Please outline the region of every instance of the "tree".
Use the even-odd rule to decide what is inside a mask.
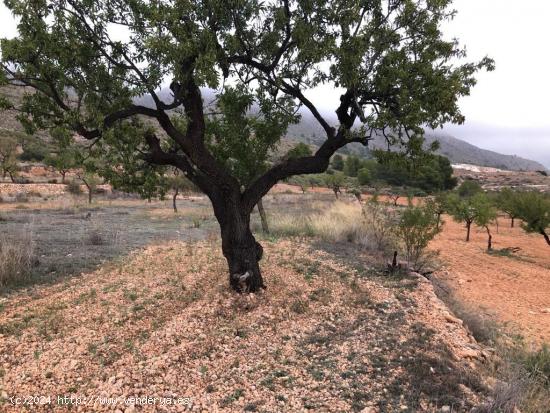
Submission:
[[[498,208],[509,216],[511,220],[511,228],[514,228],[515,219],[517,218],[516,212],[517,208],[516,206],[516,202],[518,198],[515,192],[509,188],[503,188],[496,197],[495,202]]]
[[[492,238],[488,226],[490,221],[491,221],[497,216],[489,199],[484,193],[480,192],[470,197],[462,198],[457,193],[450,193],[446,201],[447,210],[456,222],[464,222],[467,230],[466,239],[467,243],[470,239],[471,225],[475,223],[486,228],[489,238],[488,246],[491,247],[491,240]]]
[[[0,138],[0,166],[2,173],[3,180],[6,176],[6,175],[10,177],[11,181],[14,182],[18,172],[19,168],[17,161],[17,149],[18,143],[16,139],[10,136],[4,136]]]
[[[343,171],[344,169],[344,162],[343,158],[340,154],[336,154],[332,157],[331,164],[332,168],[335,170],[339,171]]]
[[[181,172],[178,168],[173,168],[172,176],[168,177],[168,185],[172,191],[172,204],[174,213],[178,213],[177,204],[177,198],[180,192],[190,191],[194,189],[192,182],[187,179]]]
[[[62,126],[91,141],[114,148],[112,158],[121,150],[117,174],[126,173],[125,183],[138,183],[167,166],[177,167],[210,198],[221,232],[223,253],[228,262],[230,286],[237,291],[259,291],[264,285],[259,266],[263,251],[250,230],[250,213],[275,183],[295,175],[325,172],[334,153],[351,142],[367,144],[373,133],[385,134],[390,145],[406,149],[423,137],[422,125],[434,128],[449,122],[461,123],[464,119],[458,106],[459,98],[468,94],[475,83],[474,74],[481,69],[493,69],[493,62],[487,58],[475,63],[464,62],[465,50],[454,40],[445,41],[440,27],[454,16],[450,0],[418,2],[408,0],[356,2],[278,0],[266,3],[259,0],[198,2],[189,0],[159,2],[50,0],[39,1],[11,0],[5,4],[19,20],[17,38],[1,41],[2,82],[30,87],[37,92],[25,94],[19,116],[28,132]],[[264,145],[260,138],[241,129],[231,130],[231,139],[211,140],[217,114],[204,106],[201,88],[219,89],[224,95],[230,83],[239,93],[226,98],[240,103],[243,93],[259,107],[259,116],[272,130],[267,139],[282,135],[289,122],[295,121],[299,106],[310,112],[324,131],[324,140],[313,155],[280,161],[246,183],[234,173],[250,158],[243,150],[256,143]],[[336,124],[324,117],[306,92],[322,83],[343,90],[336,108]],[[124,26],[127,38],[116,40],[110,36],[109,26]],[[172,95],[168,100],[157,92],[164,82],[169,82]],[[240,157],[226,158],[230,152],[239,152]],[[9,107],[5,99],[0,104]]]
[[[475,195],[472,199],[472,203],[475,210],[476,214],[474,221],[476,225],[485,228],[488,237],[487,248],[488,252],[492,250],[492,236],[489,225],[496,219],[497,215],[496,210],[493,205],[490,199],[484,194],[480,193]]]
[[[471,180],[466,180],[462,182],[462,183],[457,189],[457,191],[458,195],[462,198],[468,198],[472,197],[477,194],[483,192],[483,191],[480,185],[477,181]]]
[[[362,165],[361,161],[358,157],[354,155],[350,155],[346,159],[345,158],[343,171],[345,175],[352,177],[357,177],[357,175],[360,168],[361,170]]]
[[[514,203],[514,208],[513,212],[516,217],[520,218],[523,222],[522,227],[526,232],[533,233],[537,233],[543,236],[549,246],[550,244],[550,236],[547,229],[550,227],[550,199],[546,196],[540,193],[534,192],[522,192],[515,194],[516,199]]]
[[[303,157],[307,157],[312,155],[312,151],[309,145],[305,144],[301,142],[288,151],[286,155],[285,154],[286,159],[298,159]]]
[[[45,164],[49,166],[56,171],[59,172],[62,178],[62,183],[65,185],[66,175],[70,170],[78,167],[77,160],[77,154],[74,147],[71,144],[72,138],[68,130],[61,128],[55,128],[50,131],[51,136],[54,143],[54,152],[45,157]]]
[[[360,168],[357,174],[358,183],[361,185],[367,185],[371,183],[371,179],[372,179],[370,171],[368,168]]]
[[[345,175],[341,172],[336,172],[332,174],[327,174],[325,177],[325,182],[327,186],[328,187],[333,190],[333,191],[335,195],[336,199],[338,199],[338,194],[341,194],[341,187],[344,185],[345,181]]]
[[[443,192],[439,192],[434,196],[430,198],[426,201],[426,206],[431,209],[433,214],[437,217],[437,224],[438,230],[442,223],[441,217],[447,210],[447,194]]]
[[[88,195],[88,203],[90,204],[92,203],[93,193],[97,191],[97,187],[101,182],[100,177],[95,173],[84,170],[82,171],[77,171],[76,173],[77,177],[81,180],[86,187]]]

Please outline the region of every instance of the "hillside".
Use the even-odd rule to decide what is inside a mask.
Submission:
[[[440,132],[428,131],[426,134],[426,141],[427,145],[431,144],[433,141],[438,140],[440,144],[440,149],[436,152],[445,156],[453,163],[463,163],[509,170],[522,171],[534,171],[546,169],[543,165],[535,161],[523,158],[513,155],[505,155],[493,151],[482,149],[476,146],[446,134]],[[316,145],[320,144],[323,140],[323,136],[324,132],[311,115],[303,113],[301,122],[290,127],[288,133],[288,138]],[[347,148],[342,149],[342,153],[354,153],[359,155],[368,156],[370,150],[358,144],[354,144]],[[374,141],[369,144],[369,148],[386,148],[386,144],[383,136],[377,136]]]

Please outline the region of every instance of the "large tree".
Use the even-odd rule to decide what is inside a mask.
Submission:
[[[445,40],[440,27],[454,16],[450,0],[269,0],[129,0],[4,0],[7,7],[19,18],[18,38],[1,41],[3,81],[32,88],[35,92],[25,94],[19,116],[27,130],[64,127],[93,142],[102,141],[140,157],[141,170],[132,166],[130,156],[121,156],[119,170],[131,175],[125,180],[146,183],[157,167],[172,166],[178,168],[209,197],[221,229],[223,253],[229,263],[230,285],[237,291],[256,291],[265,286],[258,266],[263,252],[250,230],[250,214],[257,203],[278,181],[299,174],[321,173],[326,170],[334,152],[353,141],[366,145],[375,132],[384,135],[392,147],[401,145],[403,152],[422,135],[422,126],[437,127],[446,122],[463,122],[457,101],[475,85],[474,73],[483,68],[492,69],[490,58],[474,63],[464,62],[465,52],[456,40]],[[227,84],[254,97],[263,119],[285,127],[298,107],[310,112],[324,131],[325,139],[314,154],[280,161],[246,184],[242,183],[208,139],[209,118],[216,117],[203,102],[204,87],[223,91]],[[306,91],[318,86],[331,87],[341,96],[335,107],[337,121],[334,125],[321,113]],[[157,93],[163,84],[169,83],[173,95],[168,99]],[[243,131],[240,142],[231,141],[231,145],[245,144],[255,136]],[[140,104],[146,95],[153,104]]]

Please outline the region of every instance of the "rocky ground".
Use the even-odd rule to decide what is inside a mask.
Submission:
[[[0,380],[4,411],[121,411],[228,411],[295,412],[306,411],[419,412],[467,411],[484,397],[486,389],[474,366],[488,355],[478,346],[466,330],[434,294],[430,283],[420,276],[384,277],[372,266],[370,258],[350,244],[342,247],[337,254],[328,252],[300,239],[265,242],[263,269],[268,289],[263,293],[244,297],[228,292],[225,265],[217,240],[190,242],[174,241],[142,248],[94,271],[47,286],[34,287],[5,296],[0,305]],[[11,405],[12,396],[45,396],[40,405]],[[156,404],[144,404],[144,397],[158,397]]]

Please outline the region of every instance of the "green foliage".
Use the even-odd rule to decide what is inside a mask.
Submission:
[[[300,142],[295,146],[291,149],[289,150],[285,156],[286,159],[295,159],[312,155],[312,151],[310,146]]]
[[[332,168],[335,170],[339,171],[343,171],[344,169],[344,162],[343,158],[340,154],[336,154],[332,157],[331,164]]]
[[[422,152],[417,152],[411,155],[382,151],[376,151],[375,154],[378,163],[371,161],[366,167],[373,171],[374,178],[393,186],[401,186],[418,188],[430,193],[453,189],[456,185],[456,178],[453,177],[453,171],[449,160],[445,157],[438,155]]]
[[[495,203],[499,209],[509,215],[511,219],[517,218],[516,212],[517,206],[516,208],[516,203],[518,198],[517,193],[509,188],[503,188],[496,196]]]
[[[537,192],[520,192],[515,194],[515,198],[513,204],[513,214],[522,220],[522,226],[525,231],[532,233],[538,233],[544,236],[548,244],[550,245],[550,241],[548,237],[547,231],[550,226],[550,200],[548,196]]]
[[[346,179],[345,175],[341,172],[338,171],[332,174],[326,174],[324,178],[326,186],[333,190],[333,191],[336,196],[336,198],[341,191],[341,188],[345,185],[346,181]]]
[[[484,192],[479,192],[467,197],[461,197],[456,193],[449,194],[446,201],[446,209],[456,222],[465,222],[467,229],[467,235],[466,240],[469,241],[470,229],[472,223],[487,228],[490,222],[496,218],[496,211],[491,201]]]
[[[458,195],[462,198],[468,198],[472,197],[477,194],[483,192],[483,191],[480,185],[477,181],[471,180],[466,180],[462,182],[462,183],[457,189],[457,191]]]
[[[431,208],[427,206],[408,206],[402,213],[396,227],[396,233],[398,238],[401,242],[409,266],[416,271],[422,270],[426,263],[426,249],[430,241],[440,232],[439,221]]]
[[[359,169],[361,169],[362,165],[361,159],[354,155],[350,155],[345,159],[344,164],[343,171],[345,175],[352,177],[357,177]]]
[[[357,171],[357,177],[359,185],[368,185],[372,182],[372,177],[371,173],[369,169],[365,167],[362,168]]]
[[[246,186],[266,170],[268,154],[275,146],[285,132],[289,123],[297,121],[297,117],[289,114],[291,102],[288,98],[281,98],[276,101],[269,100],[260,94],[255,94],[250,90],[243,88],[234,88],[228,87],[218,98],[217,108],[220,114],[210,119],[207,125],[206,143],[208,147],[216,159],[223,163],[241,185]],[[300,144],[288,153],[292,157],[311,153],[311,149],[305,144]],[[260,115],[254,117],[248,113],[255,99],[260,103]]]

